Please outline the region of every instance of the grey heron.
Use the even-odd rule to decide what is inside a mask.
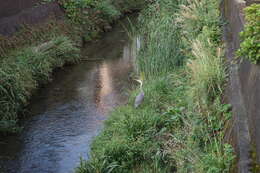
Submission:
[[[134,103],[135,108],[136,108],[141,105],[144,99],[144,92],[142,86],[143,86],[143,82],[141,80],[135,79],[135,81],[139,82],[140,86],[140,93],[136,96],[135,101],[135,105]]]

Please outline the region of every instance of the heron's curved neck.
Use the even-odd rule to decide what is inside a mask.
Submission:
[[[142,85],[143,87],[142,83],[140,86],[140,89],[143,93],[143,89]]]

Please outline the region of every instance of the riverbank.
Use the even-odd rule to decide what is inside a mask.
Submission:
[[[98,37],[100,33],[110,30],[112,23],[126,13],[142,8],[145,1],[132,1],[125,3],[119,0],[109,1],[66,1],[59,0],[58,2],[64,11],[66,17],[60,20],[50,18],[47,22],[31,26],[25,26],[18,32],[8,37],[1,36],[0,41],[0,69],[1,73],[0,94],[1,98],[0,103],[0,133],[11,133],[19,131],[17,124],[19,116],[24,110],[23,108],[27,105],[30,97],[37,87],[51,79],[50,77],[54,68],[61,67],[67,63],[74,63],[80,60],[80,52],[79,47],[91,40]],[[43,3],[49,3],[47,0]]]
[[[95,172],[104,173],[110,172],[119,173],[137,172],[144,173],[192,172],[207,172],[222,173],[231,171],[234,155],[232,147],[225,142],[224,138],[228,123],[232,116],[230,111],[231,107],[223,101],[224,92],[228,74],[224,58],[223,47],[221,39],[221,28],[223,24],[220,17],[218,0],[186,1],[168,1],[164,0],[153,4],[143,11],[139,19],[141,28],[140,35],[142,35],[142,46],[136,64],[140,78],[144,81],[143,88],[145,95],[144,103],[137,109],[133,107],[135,96],[140,92],[139,88],[132,92],[128,104],[117,108],[108,119],[102,132],[94,141],[92,145],[91,159],[87,161],[82,160],[81,165],[77,168],[76,173],[91,173]]]

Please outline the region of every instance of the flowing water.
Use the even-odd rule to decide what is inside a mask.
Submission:
[[[130,83],[129,75],[131,73],[137,45],[136,42],[130,41],[122,26],[118,23],[111,32],[105,34],[101,40],[88,44],[83,50],[83,58],[92,60],[83,61],[79,64],[65,67],[56,71],[51,82],[39,90],[36,95],[32,98],[31,103],[28,107],[28,112],[32,115],[22,123],[24,128],[21,134],[17,136],[11,136],[0,141],[0,160],[6,160],[1,162],[7,173],[71,173],[78,164],[81,156],[87,160],[91,142],[101,129],[104,121],[111,110],[118,105],[125,103],[127,99],[127,93]]]

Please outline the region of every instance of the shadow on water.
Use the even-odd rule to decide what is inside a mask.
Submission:
[[[127,90],[130,84],[129,75],[132,71],[135,51],[135,45],[128,38],[121,25],[117,25],[112,31],[106,34],[103,39],[92,43],[86,46],[83,50],[84,58],[95,59],[103,59],[98,61],[84,61],[78,65],[68,66],[56,72],[51,83],[47,84],[44,88],[40,89],[36,96],[32,100],[28,110],[32,116],[23,123],[24,129],[22,133],[18,136],[9,137],[0,143],[0,156],[4,161],[4,166],[8,173],[68,173],[72,172],[79,162],[80,155],[87,160],[92,138],[96,136],[102,127],[103,122],[111,110],[118,105],[123,104],[127,99]]]

